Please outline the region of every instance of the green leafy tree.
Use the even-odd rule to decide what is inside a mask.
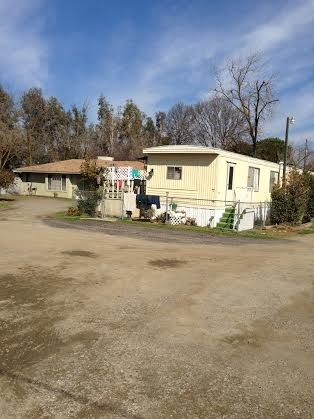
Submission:
[[[96,162],[92,160],[86,159],[81,166],[81,171],[82,179],[79,183],[76,191],[76,195],[78,200],[78,211],[83,214],[86,214],[93,217],[95,215],[97,207],[101,199],[102,195],[102,190],[99,186],[102,175],[101,170],[96,166]]]
[[[257,142],[257,146],[256,153],[257,157],[261,159],[271,161],[277,163],[280,161],[283,161],[284,152],[285,146],[285,142],[279,138],[275,137],[270,137]],[[288,148],[288,158],[290,158],[292,153],[292,148],[290,145]]]
[[[309,194],[309,198],[307,208],[306,210],[305,221],[310,221],[313,217],[314,219],[314,175],[309,173],[309,187],[310,189]]]

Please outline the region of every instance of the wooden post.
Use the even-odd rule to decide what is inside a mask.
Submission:
[[[169,223],[168,222],[168,204],[169,196],[169,192],[166,192],[166,215],[165,224]]]

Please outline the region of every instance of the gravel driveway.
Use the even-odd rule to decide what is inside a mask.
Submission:
[[[0,418],[271,418],[313,418],[313,324],[314,240],[312,236],[302,237],[290,242],[264,241],[210,237],[183,235],[154,230],[154,236],[135,227],[95,226],[56,228],[57,223],[41,218],[68,206],[68,202],[51,199],[32,198],[16,201],[14,209],[0,213]]]

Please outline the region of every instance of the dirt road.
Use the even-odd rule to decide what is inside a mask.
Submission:
[[[274,241],[236,241],[178,242],[146,239],[86,230],[57,228],[44,222],[40,217],[68,206],[64,201],[37,198],[17,201],[13,210],[0,212],[0,418],[313,418],[313,329],[314,237],[308,236],[286,243]]]

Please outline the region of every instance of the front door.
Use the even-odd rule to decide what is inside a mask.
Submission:
[[[227,164],[226,183],[226,187],[225,200],[226,205],[232,205],[235,200],[235,190],[234,186],[235,172],[235,166],[237,166],[233,163],[228,162]]]

